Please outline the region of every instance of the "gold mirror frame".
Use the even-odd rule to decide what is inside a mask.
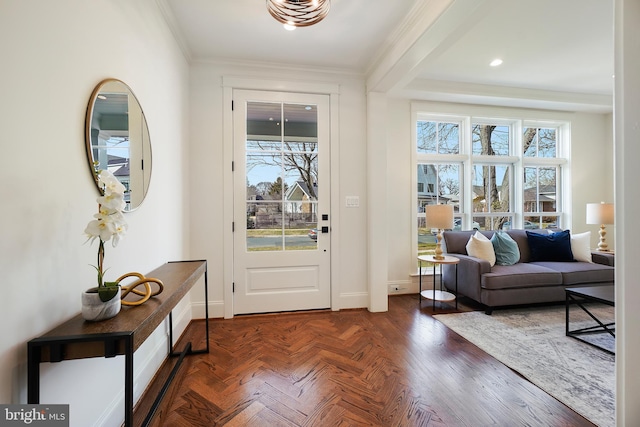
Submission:
[[[98,170],[109,169],[126,187],[125,197],[126,205],[125,211],[131,211],[140,206],[147,193],[151,176],[151,145],[146,119],[138,100],[128,85],[118,79],[105,79],[97,85],[90,97],[87,109],[85,124],[85,145],[90,170],[99,192],[103,195],[103,191],[98,184]]]

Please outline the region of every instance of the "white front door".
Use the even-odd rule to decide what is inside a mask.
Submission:
[[[329,308],[331,303],[330,292],[330,183],[329,96],[271,92],[234,90],[234,278],[233,313],[238,314]]]

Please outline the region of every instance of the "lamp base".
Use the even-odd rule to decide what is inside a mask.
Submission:
[[[597,249],[604,252],[609,251],[608,246],[606,242],[605,235],[606,237],[606,232],[604,224],[601,224],[599,232],[600,237]]]
[[[442,260],[445,259],[441,246],[442,234],[441,235],[442,230],[440,229],[439,228],[436,237],[436,245],[435,250],[434,259],[438,260]]]

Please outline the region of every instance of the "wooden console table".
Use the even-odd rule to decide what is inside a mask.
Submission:
[[[125,356],[125,426],[129,427],[133,426],[133,392],[134,384],[133,359],[134,353],[159,325],[168,317],[169,323],[170,356],[179,358],[142,425],[148,425],[185,356],[189,354],[209,353],[209,328],[206,320],[206,348],[193,351],[189,342],[180,353],[174,351],[172,327],[172,310],[204,274],[205,302],[208,300],[207,265],[205,260],[168,262],[145,276],[160,279],[165,286],[162,293],[139,306],[123,306],[119,314],[114,318],[99,322],[86,322],[80,314],[28,343],[28,404],[39,404],[40,386],[40,363],[84,358]],[[205,303],[205,318],[209,320],[208,304]]]

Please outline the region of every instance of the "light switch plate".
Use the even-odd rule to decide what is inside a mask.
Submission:
[[[346,196],[346,207],[349,208],[355,208],[359,207],[359,196]]]

